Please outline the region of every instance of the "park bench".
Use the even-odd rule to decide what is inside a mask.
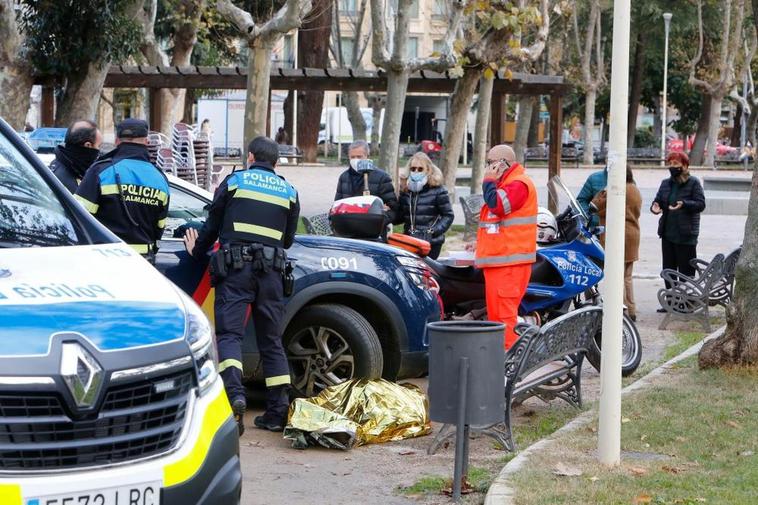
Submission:
[[[296,146],[280,144],[278,147],[279,149],[279,158],[285,158],[289,164],[293,159],[296,164],[301,164],[303,157],[302,151]]]
[[[480,194],[474,194],[459,198],[464,215],[464,235],[463,240],[467,242],[476,239],[481,209],[484,204],[484,197]]]
[[[688,321],[693,320],[698,321],[706,332],[711,333],[709,306],[712,306],[710,297],[715,284],[723,277],[725,259],[723,254],[717,254],[710,263],[692,277],[682,274],[676,270],[664,269],[660,274],[669,287],[659,290],[657,297],[661,306],[666,310],[666,314],[659,326],[661,330],[666,329],[670,322],[676,320]]]
[[[725,308],[731,303],[733,294],[736,267],[742,248],[741,246],[727,255],[725,259],[722,274],[714,283],[709,293],[709,306],[715,306],[720,305]],[[711,264],[703,260],[695,258],[690,263],[696,268],[697,273],[702,275],[703,271]]]
[[[511,425],[511,410],[513,404],[519,404],[531,397],[535,396],[547,402],[559,398],[578,408],[582,405],[581,386],[581,372],[584,359],[602,323],[602,307],[592,306],[579,309],[554,319],[540,327],[523,323],[519,324],[515,330],[519,338],[513,347],[505,355],[505,421],[503,425],[484,427],[471,427],[472,431],[495,438],[507,451],[515,451]],[[452,425],[445,425],[429,448],[427,453],[432,454],[455,432]]]
[[[332,230],[328,213],[321,213],[323,214],[318,214],[308,217],[300,216],[308,234],[313,235],[332,235],[333,231]]]
[[[526,148],[524,154],[525,162],[532,161],[537,161],[546,162],[549,160],[549,156],[547,147],[541,146],[531,147]],[[561,161],[572,161],[578,169],[581,157],[577,148],[572,146],[563,146],[561,150]]]

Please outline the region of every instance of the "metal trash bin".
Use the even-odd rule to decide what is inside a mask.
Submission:
[[[456,426],[455,460],[453,484],[453,501],[460,502],[462,489],[468,470],[469,434],[471,426],[491,426],[505,421],[504,370],[504,324],[485,321],[450,321],[428,323],[427,328],[430,346],[429,363],[429,382],[430,420]],[[441,443],[444,430],[444,426],[437,438]]]
[[[430,345],[429,364],[429,382],[428,391],[430,403],[430,417],[433,421],[451,424],[457,423],[459,398],[459,369],[461,356],[468,358],[469,364],[467,400],[466,424],[474,426],[485,426],[503,422],[505,414],[504,383],[504,337],[505,325],[501,323],[482,321],[447,321],[429,323],[427,327]]]

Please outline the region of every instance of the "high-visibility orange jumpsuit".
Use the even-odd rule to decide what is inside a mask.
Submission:
[[[486,301],[489,320],[506,323],[505,348],[509,349],[517,339],[514,329],[517,322],[518,308],[527,288],[532,266],[536,259],[536,222],[538,202],[536,189],[533,182],[520,164],[515,163],[497,180],[484,178],[483,186],[485,203],[481,210],[476,249],[476,266],[483,269],[485,279]]]

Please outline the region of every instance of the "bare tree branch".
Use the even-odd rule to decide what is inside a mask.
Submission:
[[[425,69],[443,72],[455,64],[455,59],[453,53],[453,46],[458,34],[463,17],[463,12],[465,5],[465,0],[451,0],[448,5],[448,9],[451,13],[449,26],[444,39],[444,48],[442,54],[438,56],[425,58],[418,58],[411,62],[411,70],[416,71]]]
[[[387,47],[386,40],[386,34],[384,10],[385,2],[381,0],[371,0],[371,14],[373,33],[373,42],[372,47],[373,51],[372,58],[374,65],[381,68],[387,67],[390,62],[390,54]]]
[[[237,27],[240,32],[247,34],[248,39],[254,36],[256,26],[251,14],[248,12],[234,5],[231,0],[217,0],[216,6],[219,13],[224,17],[228,19]]]
[[[531,62],[537,60],[544,50],[549,33],[550,28],[549,5],[549,0],[541,0],[541,12],[542,24],[539,29],[534,43],[526,48],[519,47],[519,49],[510,52],[510,56],[513,60],[524,63]]]
[[[276,34],[286,33],[301,26],[303,17],[309,13],[312,7],[312,0],[287,0],[284,6],[268,21],[260,28],[259,36],[263,38],[268,38]]]
[[[154,30],[157,11],[158,0],[145,0],[144,7],[138,14],[138,19],[143,28],[143,41],[140,50],[147,60],[149,64],[154,65],[169,66],[169,59],[167,54],[162,48],[155,36],[155,30]]]
[[[698,86],[705,90],[709,94],[713,94],[713,89],[709,83],[696,77],[696,69],[702,58],[704,46],[703,24],[702,9],[702,0],[698,0],[697,4],[698,8],[698,33],[699,35],[698,50],[694,58],[690,62],[690,66],[689,83],[694,86]]]

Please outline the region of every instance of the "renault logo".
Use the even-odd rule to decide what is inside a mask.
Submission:
[[[77,406],[81,408],[88,408],[93,406],[96,400],[103,381],[103,369],[86,349],[77,343],[65,343],[62,345],[61,374],[63,379],[72,395]]]

